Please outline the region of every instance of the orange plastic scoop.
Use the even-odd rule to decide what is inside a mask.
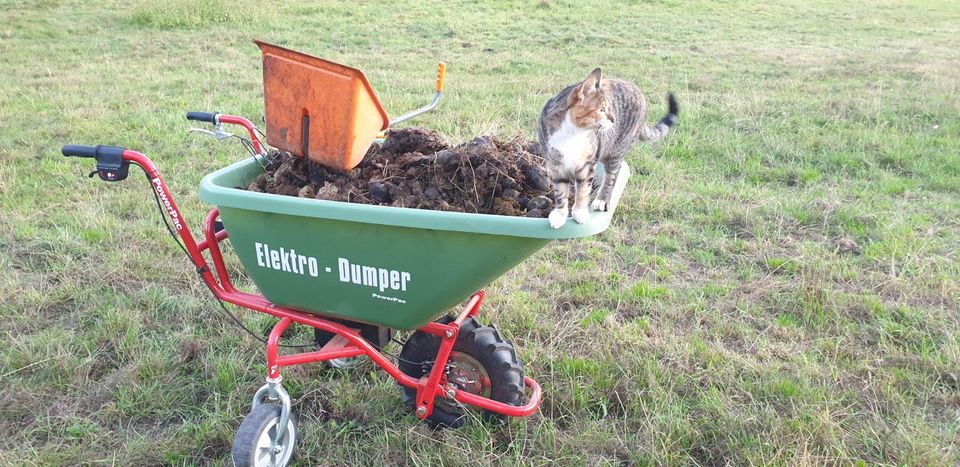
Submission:
[[[378,134],[390,125],[387,115],[363,73],[359,70],[260,41],[256,41],[263,54],[264,93],[267,134],[267,142],[272,146],[312,160],[335,169],[349,170],[358,165]]]

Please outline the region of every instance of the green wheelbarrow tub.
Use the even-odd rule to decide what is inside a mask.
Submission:
[[[274,304],[326,316],[337,317],[397,329],[415,329],[429,323],[553,240],[589,236],[606,230],[629,175],[629,167],[622,167],[609,212],[593,212],[590,221],[580,225],[571,220],[560,229],[552,229],[546,219],[423,210],[318,200],[247,191],[236,187],[246,187],[264,170],[252,157],[211,173],[201,180],[200,199],[217,207],[233,247],[247,273],[263,295]]]

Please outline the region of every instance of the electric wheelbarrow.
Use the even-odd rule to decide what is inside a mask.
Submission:
[[[552,229],[545,219],[434,211],[336,202],[245,191],[234,186],[246,186],[264,170],[256,160],[248,158],[206,176],[200,183],[200,199],[217,206],[207,213],[201,238],[195,239],[157,167],[145,154],[124,148],[67,145],[62,148],[63,155],[95,158],[100,179],[113,182],[126,178],[130,163],[140,166],[202,280],[219,300],[280,318],[267,339],[267,383],[255,394],[251,411],[241,425],[232,449],[236,465],[285,465],[290,459],[296,437],[290,398],[281,384],[283,367],[366,355],[400,384],[417,417],[441,425],[458,426],[463,420],[462,406],[480,407],[489,418],[528,416],[536,411],[541,399],[541,387],[527,375],[514,347],[493,327],[483,326],[475,319],[485,295],[480,289],[553,240],[586,236],[601,232],[609,226],[613,212],[594,212],[590,222]],[[293,323],[313,327],[322,346],[316,351],[280,355],[278,347],[282,333]],[[242,292],[232,284],[219,245],[228,238],[244,269],[262,294]],[[381,350],[389,341],[390,330],[415,330],[405,343],[395,365]],[[242,117],[216,115],[212,120],[246,126],[255,145],[263,150],[251,123]],[[613,206],[621,193],[630,172],[621,172]],[[443,316],[467,297],[466,305],[454,316]],[[193,118],[206,118],[209,114],[190,113]]]
[[[254,156],[207,175],[201,182],[199,198],[215,206],[206,216],[200,239],[193,236],[157,166],[145,154],[129,149],[106,146],[63,146],[62,155],[95,158],[100,180],[114,182],[126,179],[130,163],[143,169],[170,231],[181,243],[198,274],[218,300],[279,318],[266,341],[266,383],[254,394],[252,409],[240,426],[231,450],[235,465],[287,465],[293,454],[297,433],[290,397],[282,385],[282,367],[317,362],[343,363],[346,359],[367,356],[400,384],[404,399],[417,417],[435,425],[459,426],[465,419],[467,406],[479,409],[485,418],[497,421],[534,414],[541,400],[541,386],[526,374],[515,348],[495,327],[482,325],[476,318],[485,295],[481,289],[554,239],[582,237],[605,231],[630,173],[627,167],[622,168],[609,212],[594,212],[590,222],[552,229],[545,219],[409,209],[300,198],[242,190],[263,172],[263,159],[269,153],[257,134],[259,130],[246,118],[207,112],[188,112],[187,119],[215,124],[214,137],[229,138],[222,125],[229,124],[244,126]],[[315,328],[317,350],[281,355],[279,350],[282,333],[294,323]],[[260,293],[244,292],[234,286],[222,255],[221,244],[228,239],[243,268]],[[397,358],[383,352],[396,330],[411,332]],[[311,137],[306,123],[299,144]],[[467,300],[464,306],[452,315],[446,313]],[[268,134],[284,127],[268,127]]]

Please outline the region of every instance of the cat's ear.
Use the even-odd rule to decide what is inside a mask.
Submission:
[[[602,78],[601,69],[596,67],[588,76],[581,86],[580,91],[581,95],[585,96],[600,90],[600,83]]]
[[[591,73],[589,77],[594,79],[595,81],[595,88],[596,90],[600,90],[600,83],[602,79],[601,68],[600,69],[599,67],[594,69]]]

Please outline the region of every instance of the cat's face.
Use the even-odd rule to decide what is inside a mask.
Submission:
[[[601,70],[597,67],[587,78],[578,89],[571,93],[568,98],[568,110],[570,118],[577,127],[587,129],[597,129],[605,130],[612,127],[614,119],[612,114],[608,112],[609,106],[608,98],[601,89]]]

